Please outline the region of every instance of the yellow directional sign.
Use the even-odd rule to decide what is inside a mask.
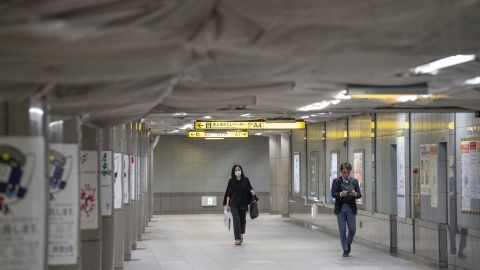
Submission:
[[[195,121],[194,128],[197,129],[217,129],[215,130],[222,129],[263,129],[265,124],[265,122],[261,121],[256,122],[224,121]]]
[[[191,138],[247,138],[249,134],[248,131],[189,131],[188,133],[188,137]]]
[[[246,122],[238,121],[195,121],[194,125],[194,129],[207,130],[244,129],[263,129],[261,130],[268,129],[305,129],[305,121],[289,122],[276,122],[254,121],[244,121]]]

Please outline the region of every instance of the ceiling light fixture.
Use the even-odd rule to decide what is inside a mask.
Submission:
[[[255,133],[256,136],[258,136],[262,135],[262,133]]]
[[[480,76],[478,77],[472,78],[465,81],[463,85],[476,85],[480,84]]]
[[[181,113],[174,113],[174,116],[185,116],[188,114],[183,112]]]
[[[330,101],[324,101],[320,102],[307,105],[297,109],[297,110],[301,111],[305,111],[320,110],[324,109],[330,105],[331,104]]]
[[[180,129],[184,130],[188,129],[192,129],[193,128],[193,124],[187,124],[180,128]]]
[[[305,115],[300,117],[303,119],[308,119],[310,117],[307,115]]]
[[[347,95],[347,90],[342,90],[340,93],[335,96],[335,99],[340,100],[348,100],[352,98],[350,95]]]
[[[414,68],[410,70],[410,72],[417,75],[420,74],[429,74],[436,75],[440,69],[472,61],[476,59],[476,55],[472,54],[468,55],[457,55],[448,57],[423,65]]]
[[[248,117],[252,114],[249,113],[245,113],[247,114],[242,114],[241,117]]]
[[[213,117],[207,115],[207,116],[202,117],[205,119],[211,119]]]
[[[404,102],[415,101],[419,98],[418,97],[417,95],[403,95],[405,96],[401,96],[396,99],[400,102]]]

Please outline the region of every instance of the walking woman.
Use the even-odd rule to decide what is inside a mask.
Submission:
[[[231,211],[233,219],[233,223],[235,240],[235,245],[241,245],[245,231],[246,221],[246,215],[248,208],[248,206],[252,200],[253,196],[255,196],[255,192],[252,187],[241,166],[236,164],[232,167],[231,174],[225,194],[223,204],[226,210],[227,211]]]

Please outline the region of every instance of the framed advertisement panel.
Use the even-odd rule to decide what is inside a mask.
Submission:
[[[327,191],[328,196],[327,196],[329,204],[335,202],[335,198],[331,195],[331,191],[333,182],[334,179],[338,178],[338,170],[339,166],[338,162],[339,158],[339,152],[338,150],[334,150],[330,152],[329,157],[330,166],[329,171],[329,183]]]
[[[364,190],[365,190],[364,186],[365,186],[364,180],[365,170],[365,164],[364,160],[365,154],[364,156],[365,151],[363,149],[359,150],[355,150],[353,153],[353,177],[358,180],[359,184],[359,186],[362,196],[362,198],[357,199],[357,204],[359,208],[365,208],[364,201],[365,194]]]
[[[300,197],[301,191],[301,187],[300,183],[301,179],[300,174],[300,153],[298,152],[294,152],[293,155],[293,169],[292,171],[293,175],[292,182],[292,197]]]
[[[308,199],[316,201],[320,200],[319,199],[319,152],[317,151],[311,151],[310,154],[309,178],[309,181],[307,186],[308,192]]]

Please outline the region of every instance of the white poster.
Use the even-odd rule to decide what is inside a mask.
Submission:
[[[112,185],[113,179],[112,170],[113,172],[112,155],[112,151],[101,151],[100,164],[100,172],[101,194],[101,216],[112,216],[113,198],[113,189]]]
[[[79,201],[78,197],[79,191],[79,168],[78,164],[79,150],[77,144],[50,144],[50,149],[47,156],[48,160],[49,194],[49,214],[48,265],[65,265],[77,263],[79,234],[78,228],[79,224]]]
[[[294,153],[293,156],[293,185],[292,196],[295,197],[299,197],[300,195],[300,153]]]
[[[122,187],[122,176],[123,172],[122,167],[123,160],[122,159],[122,153],[114,153],[114,162],[113,160],[114,168],[114,176],[113,174],[114,180],[114,209],[118,209],[122,208],[122,198],[123,194]]]
[[[431,196],[431,207],[436,208],[438,207],[438,178],[437,174],[438,168],[438,147],[436,144],[432,144],[431,146],[430,144],[430,156],[429,171]]]
[[[420,172],[421,194],[424,195],[431,195],[431,207],[438,207],[438,189],[437,166],[438,152],[438,148],[436,144],[426,144],[424,145],[420,145]]]
[[[480,214],[480,209],[472,209],[471,200],[474,199],[480,199],[480,137],[474,135],[474,137],[461,138],[461,158],[462,168],[461,166],[462,174],[462,181],[461,185],[462,189],[462,213],[476,215]]]
[[[44,163],[45,157],[45,143],[42,137],[0,137],[0,256],[0,269],[5,270],[41,269],[45,263],[44,257],[46,244],[46,212],[47,198],[46,190],[47,182]]]
[[[80,168],[80,229],[98,229],[98,156],[98,151],[81,151]]]
[[[131,200],[136,200],[136,187],[137,183],[136,178],[136,156],[130,156],[130,197]]]
[[[140,199],[141,191],[141,176],[142,178],[141,171],[142,173],[141,169],[142,157],[137,155],[135,167],[136,169],[136,184],[135,188],[136,192],[136,197],[138,201]]]
[[[330,167],[331,165],[330,172],[330,176],[329,180],[330,180],[328,193],[329,201],[334,203],[335,199],[331,194],[331,192],[333,181],[334,179],[338,178],[338,153],[335,152],[330,154]]]
[[[396,139],[397,151],[397,195],[405,195],[406,185],[405,181],[406,177],[405,164],[405,137],[401,136],[403,137],[397,137]]]
[[[405,217],[406,213],[405,212],[406,205],[405,204],[406,180],[405,157],[405,137],[401,136],[396,138],[397,151],[396,156],[397,163],[396,164],[397,186],[397,215],[400,217]]]
[[[364,158],[363,151],[359,152],[354,152],[353,167],[354,174],[354,178],[358,180],[360,189],[362,196],[362,198],[356,200],[358,205],[362,206],[363,204],[363,199],[365,195],[364,188]]]
[[[128,155],[123,155],[123,160],[122,169],[123,173],[122,177],[123,183],[123,203],[126,204],[130,202],[129,190],[130,188],[129,180],[130,174],[129,170],[130,168],[130,156]]]

